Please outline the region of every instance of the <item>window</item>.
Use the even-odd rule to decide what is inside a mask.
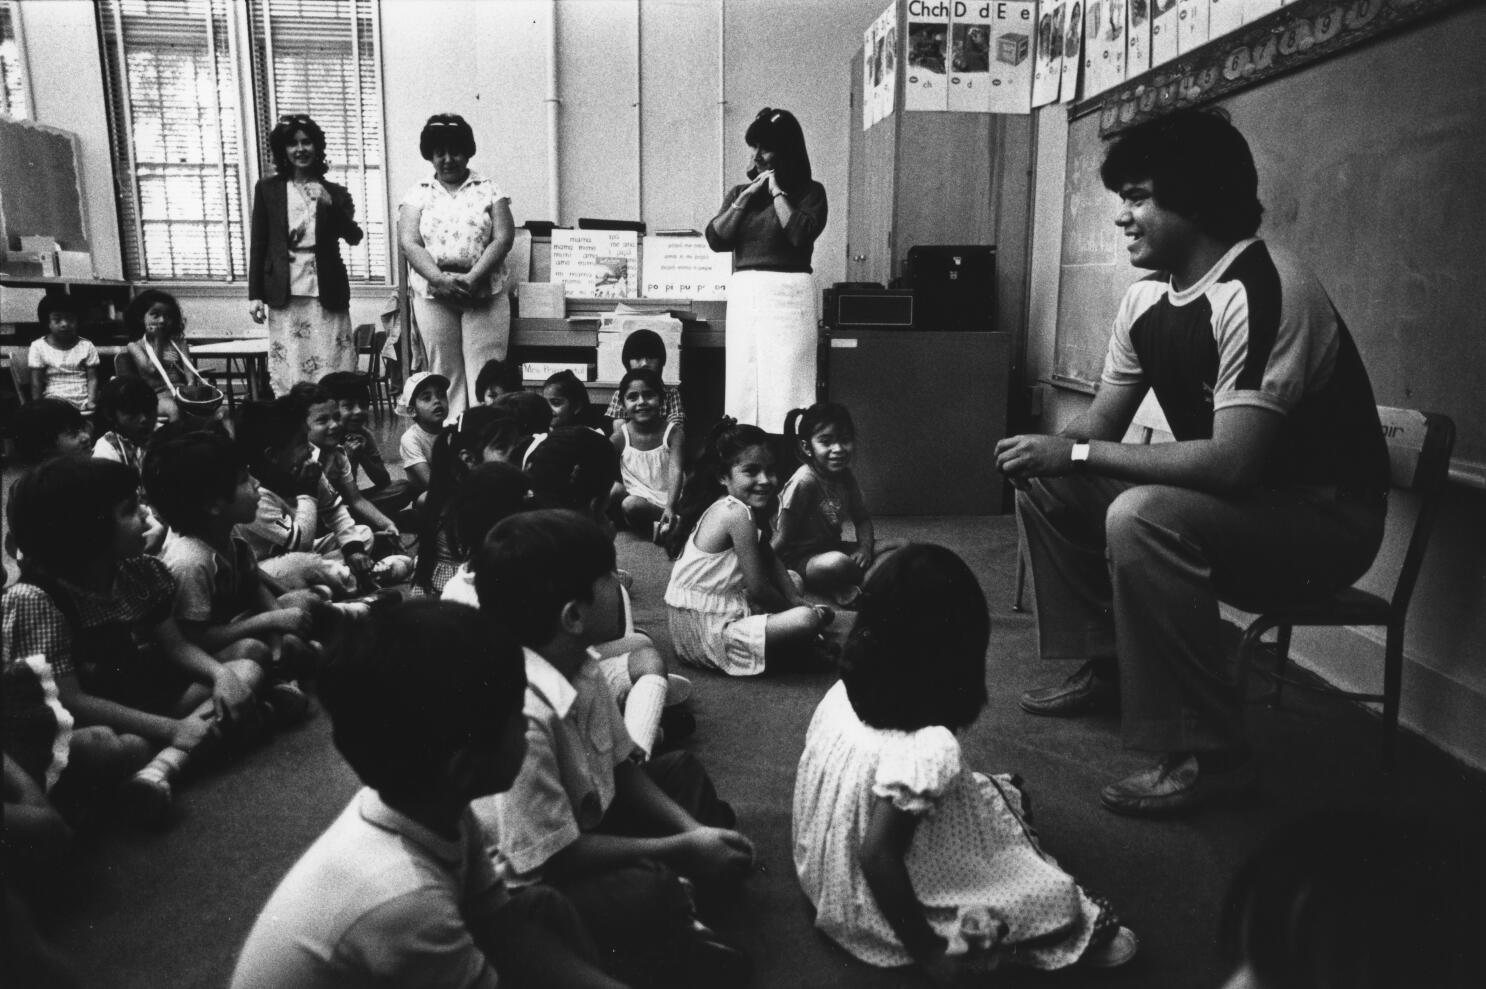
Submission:
[[[245,280],[252,177],[272,173],[266,138],[279,112],[310,112],[327,132],[332,180],[347,185],[357,202],[359,220],[369,236],[346,256],[353,281],[386,282],[387,242],[376,24],[372,0],[253,0],[247,6],[233,0],[98,0],[126,275],[137,280],[188,279],[231,282]]]
[[[0,112],[16,119],[29,119],[30,115],[28,91],[21,40],[18,8],[7,0],[0,0]]]

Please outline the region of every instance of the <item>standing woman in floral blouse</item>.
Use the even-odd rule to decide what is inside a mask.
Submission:
[[[434,168],[433,175],[413,186],[399,207],[398,240],[411,268],[410,285],[413,314],[427,353],[430,370],[449,379],[449,416],[451,420],[468,406],[480,403],[473,391],[476,373],[489,360],[506,358],[509,343],[510,316],[505,259],[514,241],[514,224],[507,196],[490,180],[467,167],[477,148],[471,126],[456,113],[430,116],[420,136],[420,153]]]
[[[307,114],[282,116],[268,138],[277,175],[258,181],[254,193],[249,270],[250,314],[256,323],[268,322],[270,379],[273,392],[283,396],[298,381],[316,381],[331,371],[355,371],[356,355],[350,318],[348,274],[339,252],[339,240],[355,246],[364,235],[355,220],[355,205],[347,189],[323,178],[327,170],[325,133]]]

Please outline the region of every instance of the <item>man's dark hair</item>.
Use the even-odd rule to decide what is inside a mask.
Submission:
[[[54,458],[20,475],[8,492],[7,519],[22,557],[23,574],[35,571],[54,576],[69,576],[110,549],[115,536],[115,512],[122,504],[138,502],[139,474],[130,466],[100,458],[80,456]]]
[[[371,395],[369,378],[365,373],[350,371],[335,371],[327,374],[320,379],[318,384],[336,401],[358,401],[364,405],[370,405]]]
[[[638,329],[627,335],[622,345],[621,360],[624,367],[628,370],[631,360],[656,358],[661,361],[663,366],[667,359],[667,353],[662,339],[656,332],[646,329]]]
[[[1109,147],[1100,174],[1106,188],[1117,193],[1128,183],[1150,180],[1156,204],[1195,221],[1205,233],[1223,242],[1235,242],[1256,234],[1264,210],[1257,196],[1257,173],[1247,141],[1222,112],[1211,110],[1182,110],[1136,126],[1122,133]]]
[[[505,735],[507,723],[522,711],[526,681],[523,654],[510,635],[467,606],[436,600],[418,599],[374,607],[364,626],[354,629],[339,657],[327,663],[320,675],[319,693],[332,719],[334,744],[362,781],[388,799],[413,799],[438,793],[451,758],[462,751],[496,745]]]
[[[208,530],[211,520],[208,510],[215,502],[232,500],[246,465],[243,456],[229,439],[217,432],[197,430],[186,432],[169,431],[151,444],[143,468],[145,489],[152,507],[171,528],[188,535],[200,535]]]
[[[38,398],[23,405],[15,412],[12,422],[15,458],[22,465],[38,464],[55,454],[58,440],[64,433],[76,433],[88,427],[86,421],[77,407],[66,401],[54,398]]]
[[[615,551],[611,539],[593,520],[569,510],[540,510],[509,516],[494,527],[473,559],[476,588],[483,611],[497,623],[511,630],[523,645],[535,647],[555,636],[561,612],[568,601],[591,601],[594,583],[615,568]]]
[[[482,366],[475,380],[475,394],[483,400],[486,391],[493,387],[498,387],[505,392],[514,392],[522,390],[524,385],[519,364],[513,361],[504,361],[497,359],[490,359]]]

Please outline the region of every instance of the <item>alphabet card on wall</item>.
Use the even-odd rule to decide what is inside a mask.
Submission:
[[[1152,0],[1151,19],[1151,67],[1159,66],[1176,57],[1178,53],[1178,40],[1177,33],[1178,21],[1176,5],[1177,0]],[[1222,0],[1227,3],[1232,3],[1236,0]]]
[[[1080,71],[1082,62],[1084,8],[1083,0],[1073,0],[1069,6],[1064,31],[1063,59],[1060,86],[1060,102],[1071,102],[1076,98]]]
[[[891,116],[895,108],[899,62],[898,35],[896,9],[891,6],[881,15],[879,32],[881,37],[882,63],[882,77],[878,92],[879,107],[878,112],[879,119]]]
[[[731,270],[732,254],[713,252],[701,236],[648,235],[643,240],[643,297],[656,298],[725,301],[727,284]]]
[[[1083,94],[1085,98],[1101,93],[1124,81],[1125,67],[1125,0],[1089,0],[1085,22],[1084,61],[1084,83]]]
[[[1209,40],[1211,0],[1178,0],[1178,53],[1185,53],[1199,48]]]
[[[862,130],[868,130],[877,120],[878,104],[876,92],[877,79],[876,48],[876,41],[878,22],[875,21],[863,31],[862,94],[861,108],[862,118]]]
[[[904,109],[908,111],[943,111],[948,109],[948,90],[947,77],[950,0],[908,0],[907,47]]]
[[[1151,33],[1150,14],[1152,0],[1128,0],[1127,15],[1127,36],[1126,79],[1147,71],[1151,66]],[[1206,4],[1209,0],[1191,0],[1195,3]]]
[[[990,65],[989,111],[995,113],[1029,113],[1031,105],[1034,61],[1032,45],[1037,9],[1036,0],[997,0],[991,4],[991,37],[993,48]]]
[[[1061,84],[1063,44],[1064,3],[1058,2],[1040,11],[1037,30],[1032,105],[1038,107],[1057,101]]]
[[[627,298],[633,296],[638,276],[638,235],[631,231],[575,230],[553,229],[551,246],[551,281],[564,284],[566,298]]]
[[[990,109],[991,23],[992,0],[954,0],[950,30],[950,63],[948,97],[948,109],[952,111],[986,112]]]

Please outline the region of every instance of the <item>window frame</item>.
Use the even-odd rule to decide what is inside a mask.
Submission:
[[[275,7],[291,6],[283,0],[186,0],[186,18],[201,21],[214,94],[222,93],[221,75],[231,72],[227,85],[236,96],[236,108],[195,103],[203,112],[214,112],[237,127],[235,156],[221,133],[214,142],[217,159],[217,187],[222,198],[220,220],[213,220],[209,207],[215,188],[201,199],[203,222],[212,227],[208,235],[222,241],[226,254],[214,259],[208,247],[202,260],[210,273],[196,276],[180,270],[193,257],[171,250],[166,257],[170,271],[152,276],[135,135],[136,125],[127,59],[131,51],[123,26],[132,0],[95,0],[110,136],[110,156],[114,177],[125,278],[135,282],[197,288],[245,286],[250,275],[252,195],[260,176],[273,174],[267,138],[278,116],[271,63],[257,61],[259,47],[272,59],[272,38],[268,21]],[[370,94],[360,94],[359,115],[374,114],[380,134],[358,164],[363,189],[367,174],[379,175],[382,185],[377,206],[386,206],[385,110],[380,8],[377,0],[340,0],[328,7],[347,7],[352,29],[352,71],[359,84],[369,66],[374,85]],[[393,284],[390,212],[384,208],[379,218],[365,213],[370,196],[357,198],[358,218],[382,225],[381,258],[371,251],[362,266],[348,264],[352,285],[382,290]],[[371,27],[370,52],[361,55],[357,11],[370,12]],[[265,21],[255,25],[252,17],[261,9]],[[292,11],[281,11],[279,17],[292,17]]]
[[[35,110],[33,92],[24,28],[19,0],[0,0],[0,4],[9,14],[8,21],[12,31],[17,54],[15,64],[20,84],[21,115],[10,113],[11,105],[8,98],[0,106],[0,111],[13,119],[35,120]]]

